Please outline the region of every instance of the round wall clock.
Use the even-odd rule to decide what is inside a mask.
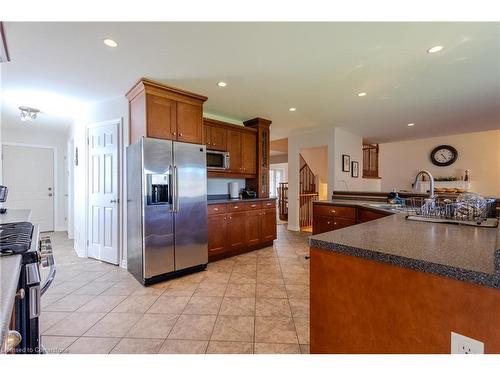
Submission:
[[[453,147],[448,145],[441,145],[434,148],[431,153],[430,157],[433,164],[437,166],[448,166],[452,164],[457,160],[458,154],[457,150]]]

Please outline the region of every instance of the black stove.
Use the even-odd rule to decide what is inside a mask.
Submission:
[[[0,224],[0,254],[20,254],[29,251],[31,247],[34,226],[30,223],[26,222],[20,222],[18,223]]]

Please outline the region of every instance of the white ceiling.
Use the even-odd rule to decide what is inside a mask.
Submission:
[[[309,127],[338,126],[379,142],[500,128],[500,23],[107,23],[5,23],[5,29],[11,61],[2,65],[2,86],[5,117],[16,118],[17,105],[39,105],[42,111],[41,120],[47,124],[68,125],[72,113],[79,110],[79,103],[93,102],[123,95],[139,77],[146,77],[209,96],[205,111],[243,121],[258,116],[272,120],[272,139],[286,137],[291,130]],[[49,104],[23,103],[24,99],[31,96],[61,103],[48,111]],[[104,46],[102,38],[114,38],[120,45],[114,49]],[[428,54],[426,50],[433,45],[442,45],[446,48],[438,54]],[[227,81],[227,88],[217,88],[216,81]],[[356,94],[363,91],[369,94],[361,99]],[[296,112],[287,111],[292,106],[297,108]],[[417,124],[410,128],[406,126],[409,122]]]

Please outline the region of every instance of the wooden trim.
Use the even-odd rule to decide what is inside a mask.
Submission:
[[[207,169],[207,177],[210,178],[237,178],[241,179],[246,178],[255,178],[256,174],[248,174],[238,173],[228,172],[217,170],[213,170]]]
[[[175,87],[170,86],[145,78],[140,78],[134,85],[125,95],[130,101],[139,93],[145,89],[148,93],[153,93],[153,94],[167,97],[177,101],[183,101],[194,104],[201,104],[207,100],[208,98],[205,96],[191,92]]]
[[[259,249],[267,247],[272,246],[274,241],[269,241],[254,245],[246,246],[245,247],[231,250],[225,250],[220,252],[214,253],[213,252],[208,254],[208,263],[212,262],[233,256],[250,252]]]
[[[257,129],[252,128],[248,128],[242,125],[238,125],[225,122],[218,120],[203,117],[203,123],[204,127],[206,125],[215,126],[223,128],[230,128],[231,130],[235,130],[245,132],[257,133]]]

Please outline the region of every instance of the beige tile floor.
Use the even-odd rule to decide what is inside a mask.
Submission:
[[[309,261],[303,257],[309,253],[306,234],[287,231],[285,225],[278,225],[278,237],[273,246],[209,264],[208,270],[146,287],[142,286],[124,269],[94,260],[77,257],[73,249],[73,241],[68,240],[64,232],[51,233],[58,274],[54,282],[42,299],[41,329],[43,346],[51,353],[284,353],[309,353]]]

